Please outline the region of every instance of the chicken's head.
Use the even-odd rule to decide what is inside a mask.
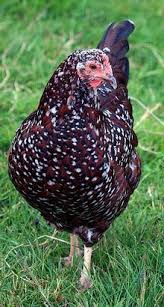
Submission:
[[[112,67],[111,67],[108,56],[102,51],[98,49],[90,49],[88,50],[82,50],[79,55],[79,60],[76,67],[78,76],[79,76],[80,80],[84,82],[85,84],[94,89],[98,88],[103,82],[108,82],[112,87],[114,90],[117,86],[117,83],[115,78],[113,75]]]

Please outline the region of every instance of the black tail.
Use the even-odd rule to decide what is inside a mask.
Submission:
[[[135,27],[132,21],[128,20],[118,23],[113,23],[109,25],[104,35],[104,36],[98,45],[97,48],[103,50],[104,48],[108,48],[110,50],[109,55],[110,60],[113,68],[118,76],[119,80],[117,81],[123,81],[126,83],[128,82],[129,74],[129,63],[126,55],[129,49],[128,38],[128,37],[133,31]],[[122,72],[122,77],[121,75]]]

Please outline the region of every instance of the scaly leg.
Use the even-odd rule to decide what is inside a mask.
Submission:
[[[75,235],[75,252],[78,257],[82,256],[83,255],[83,251],[80,249],[79,244],[78,236]]]
[[[90,288],[92,284],[91,283],[90,277],[89,276],[91,264],[92,248],[93,247],[88,247],[84,246],[84,264],[83,269],[81,273],[80,281],[80,285],[82,289],[86,289]]]
[[[70,249],[69,256],[65,257],[64,260],[64,265],[67,266],[68,266],[72,265],[73,255],[74,257],[74,251],[76,250],[77,255],[80,256],[80,251],[81,253],[78,243],[78,237],[74,234],[70,234]]]

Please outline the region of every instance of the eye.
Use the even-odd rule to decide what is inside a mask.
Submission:
[[[97,66],[93,64],[92,65],[91,63],[89,67],[93,70],[97,69]]]

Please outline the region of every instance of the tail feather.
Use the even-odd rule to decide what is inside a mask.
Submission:
[[[117,43],[113,45],[112,49],[112,53],[114,54],[117,59],[119,59],[123,58],[128,51],[129,49],[129,45],[127,40],[123,40],[119,42],[117,42]]]
[[[109,55],[110,61],[114,69],[115,69],[115,65],[117,65],[117,71],[119,66],[120,71],[122,74],[122,78],[116,81],[118,81],[126,83],[128,82],[129,74],[129,63],[127,57],[127,53],[129,49],[128,38],[128,37],[133,31],[135,27],[134,26],[133,22],[128,20],[126,20],[120,23],[113,23],[109,25],[102,39],[98,45],[97,48],[102,50],[105,48],[111,49]],[[119,75],[120,77],[120,72]]]
[[[99,49],[103,49],[107,47],[108,48],[112,47],[111,46],[110,42],[110,38],[112,31],[112,29],[114,25],[114,23],[113,23],[109,25],[102,39],[99,43],[97,47]]]

